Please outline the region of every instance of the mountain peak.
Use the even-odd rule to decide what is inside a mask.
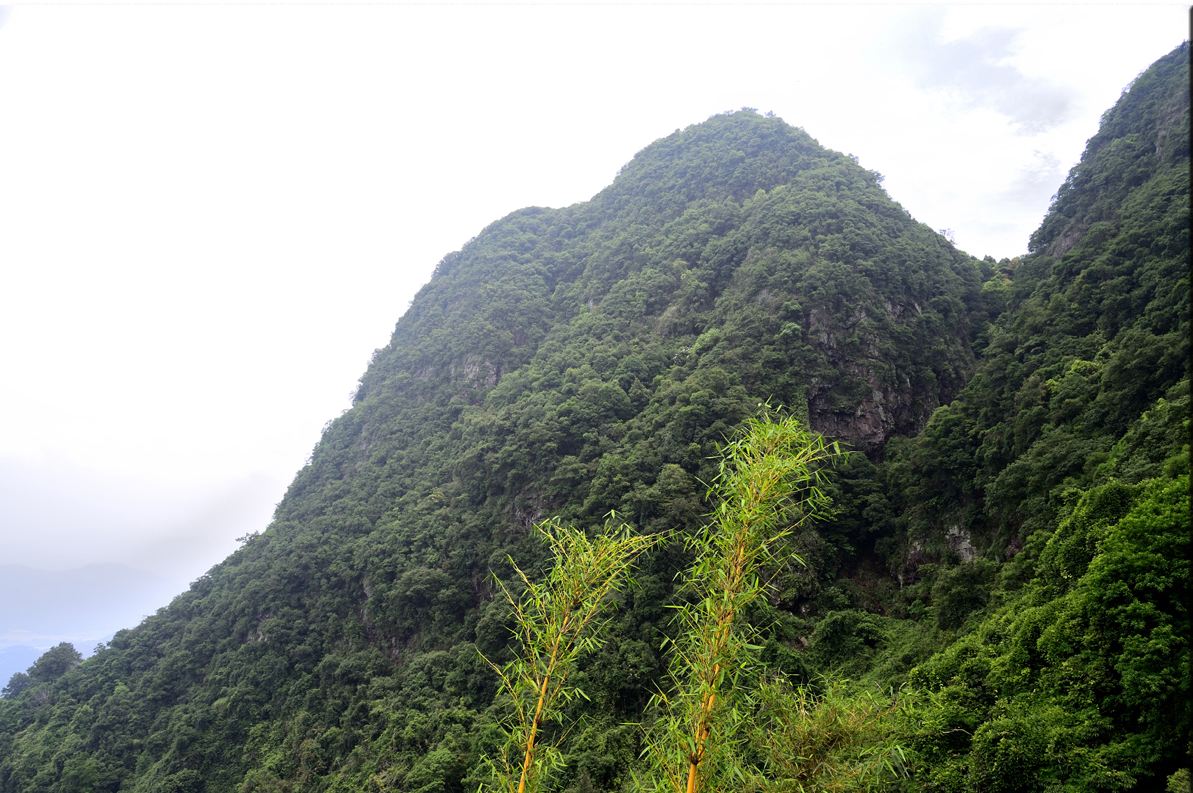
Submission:
[[[595,198],[604,208],[615,210],[627,202],[648,197],[662,212],[673,211],[692,201],[731,199],[741,201],[760,190],[768,190],[789,180],[800,171],[827,160],[844,157],[823,148],[805,132],[772,115],[762,115],[751,108],[716,115],[704,121],[676,131],[641,150],[619,173],[612,185]]]

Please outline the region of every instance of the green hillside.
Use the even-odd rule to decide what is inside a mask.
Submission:
[[[562,209],[525,208],[493,224],[440,263],[360,380],[353,407],[332,422],[265,529],[173,602],[84,662],[61,646],[10,682],[0,703],[0,792],[475,791],[499,737],[503,698],[488,662],[510,660],[512,613],[493,577],[521,592],[510,556],[531,576],[545,574],[549,554],[532,526],[548,518],[595,528],[611,510],[642,533],[676,532],[641,558],[598,653],[580,659],[574,680],[585,690],[561,728],[562,766],[547,789],[572,792],[630,790],[653,692],[663,683],[678,573],[692,561],[684,542],[706,523],[719,448],[767,402],[852,450],[825,473],[834,506],[819,523],[797,526],[785,542],[802,559],[769,571],[770,595],[752,609],[762,667],[744,752],[756,771],[742,789],[1072,790],[1161,789],[1188,769],[1189,55],[1186,44],[1141,75],[1108,114],[1020,260],[977,261],[911,217],[880,188],[881,178],[777,119],[746,111],[713,117],[644,148],[593,200]]]

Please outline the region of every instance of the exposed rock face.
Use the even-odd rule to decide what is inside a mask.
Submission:
[[[921,430],[936,407],[953,398],[973,370],[973,355],[953,356],[954,371],[928,374],[921,366],[918,374],[900,370],[881,349],[879,326],[887,333],[923,333],[917,323],[923,313],[919,305],[903,306],[886,301],[881,324],[869,319],[864,308],[857,307],[842,319],[818,308],[809,312],[805,336],[827,360],[830,377],[812,377],[808,391],[809,421],[814,429],[827,436],[841,439],[866,452],[876,452],[893,434],[913,434]]]
[[[883,389],[878,385],[876,374],[867,367],[848,364],[843,368],[849,375],[861,379],[870,386],[868,395],[860,401],[852,411],[843,411],[832,407],[830,389],[826,387],[821,393],[809,399],[809,420],[815,430],[827,436],[842,439],[861,449],[870,450],[881,446],[896,429],[894,413],[887,407],[907,400],[904,394]]]
[[[488,389],[494,387],[500,379],[501,373],[500,363],[496,363],[472,356],[468,356],[457,364],[453,363],[449,368],[450,376],[453,380],[460,379],[470,386],[483,389]]]
[[[976,558],[976,549],[973,544],[971,533],[959,525],[952,525],[946,531],[946,540],[951,551],[956,554],[960,562],[969,562]]]

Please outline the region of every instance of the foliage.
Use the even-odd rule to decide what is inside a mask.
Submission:
[[[793,686],[781,676],[766,680],[758,692],[758,709],[751,721],[749,743],[762,754],[762,774],[742,789],[762,793],[802,793],[806,791],[852,791],[884,789],[907,776],[907,757],[899,738],[906,721],[914,718],[915,707],[907,693],[885,693],[872,689],[852,691],[844,680],[828,677],[813,685]]]
[[[655,543],[659,537],[636,536],[624,524],[615,534],[611,528],[591,539],[579,530],[552,520],[535,526],[552,550],[555,562],[545,580],[536,583],[514,566],[524,589],[519,597],[498,582],[513,610],[515,629],[521,647],[520,655],[502,667],[489,662],[500,678],[502,691],[512,706],[512,716],[503,724],[504,742],[495,761],[490,761],[494,778],[491,789],[522,793],[539,790],[548,774],[563,763],[557,749],[543,739],[539,732],[559,719],[566,704],[585,694],[570,681],[579,658],[601,646],[601,614],[610,596],[622,588],[634,558]]]
[[[954,742],[938,722],[917,738],[926,776],[947,788],[972,790],[1119,789],[1158,785],[1181,755],[1190,729],[1188,576],[1189,476],[1157,478],[1129,487],[1113,480],[1082,495],[1043,546],[1036,578],[1015,598],[986,618],[974,632],[912,671],[911,683],[939,694],[939,719],[973,738]]]
[[[696,559],[685,575],[685,590],[692,601],[679,608],[676,624],[679,634],[669,641],[671,690],[655,698],[662,712],[653,725],[647,752],[652,769],[642,780],[644,789],[687,791],[730,789],[742,785],[750,771],[740,755],[743,718],[751,704],[750,673],[758,658],[757,633],[743,619],[753,604],[767,593],[764,571],[781,563],[782,542],[794,526],[815,520],[828,504],[820,487],[824,468],[839,450],[803,428],[796,419],[767,417],[752,420],[722,451],[719,472],[712,491],[718,501],[711,523],[687,542]]]

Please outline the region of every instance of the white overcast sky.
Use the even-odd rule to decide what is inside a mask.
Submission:
[[[0,563],[59,569],[116,562],[174,582],[178,591],[235,547],[234,537],[261,528],[328,421],[347,407],[358,376],[438,261],[490,222],[524,205],[560,206],[588,199],[649,142],[715,113],[747,106],[774,113],[887,177],[885,186],[918,220],[953,232],[958,246],[976,255],[1018,255],[1099,120],[1132,78],[1187,37],[1185,5],[918,5],[472,4],[377,5],[196,5],[15,6],[0,15]]]

